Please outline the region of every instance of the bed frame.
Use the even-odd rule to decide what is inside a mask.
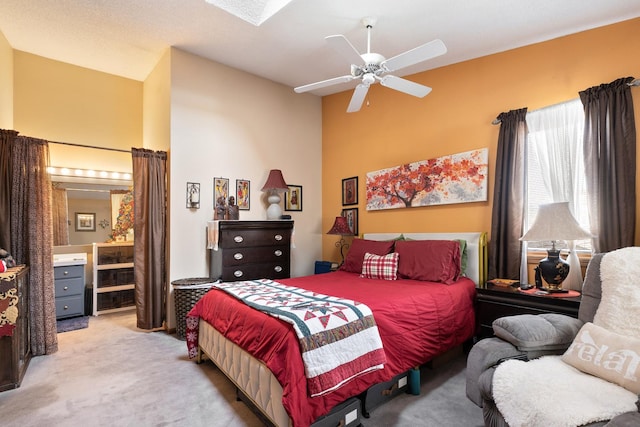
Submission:
[[[275,377],[264,363],[256,359],[234,343],[228,340],[213,327],[201,319],[199,323],[199,352],[197,362],[202,362],[204,356],[211,360],[235,385],[238,390],[238,398],[246,402],[255,410],[259,411],[259,417],[268,424],[280,427],[291,426],[291,421],[281,402],[283,391],[282,387]],[[483,232],[471,232],[467,233],[370,233],[362,235],[365,239],[376,240],[387,240],[396,239],[403,235],[406,239],[421,240],[448,240],[463,239],[467,241],[467,249],[468,259],[466,275],[475,282],[477,287],[483,286],[487,278],[487,234]],[[344,414],[346,418],[355,421],[343,424],[347,426],[358,425],[360,418],[360,412],[353,414],[353,406],[347,405],[348,412]],[[314,426],[324,425],[320,419]]]

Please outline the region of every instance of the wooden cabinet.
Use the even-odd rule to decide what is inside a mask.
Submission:
[[[476,317],[478,334],[481,338],[493,335],[492,322],[500,317],[523,314],[560,313],[577,318],[581,297],[572,297],[568,298],[539,295],[531,295],[520,292],[517,286],[503,287],[487,284],[486,287],[477,289]]]
[[[124,242],[120,243],[93,243],[93,314],[98,315],[104,313],[126,310],[135,308],[134,256],[133,242]]]
[[[21,383],[31,358],[29,327],[28,273],[28,267],[23,265],[11,268],[4,273],[0,273],[0,300],[3,304],[0,313],[2,317],[3,334],[8,333],[0,337],[0,391],[17,388]],[[6,328],[15,317],[15,327],[10,333]],[[17,308],[17,318],[14,315]]]
[[[60,319],[84,315],[85,268],[83,264],[76,265],[54,266],[56,319]]]
[[[277,279],[290,277],[290,256],[291,236],[293,228],[293,221],[283,220],[276,220],[272,221],[218,221],[218,248],[210,250],[210,277],[215,280],[230,281],[249,280],[262,278]]]

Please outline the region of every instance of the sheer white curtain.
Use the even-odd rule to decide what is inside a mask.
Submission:
[[[528,162],[528,202],[530,207],[537,206],[533,209],[529,209],[530,213],[528,217],[530,221],[534,218],[539,204],[568,201],[571,210],[578,222],[584,225],[588,224],[588,217],[580,211],[580,206],[586,206],[586,194],[582,148],[584,125],[584,114],[582,105],[579,99],[570,101],[527,113],[526,119],[528,128],[527,155],[535,157]],[[564,289],[581,289],[582,277],[580,265],[575,248],[575,241],[567,242],[569,249],[570,274],[563,284]],[[536,181],[541,179],[543,188],[536,188]],[[530,222],[524,226],[527,230]],[[522,256],[526,257],[526,249]]]

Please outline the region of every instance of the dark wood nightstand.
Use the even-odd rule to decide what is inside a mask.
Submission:
[[[521,292],[518,286],[512,286],[504,287],[488,284],[484,287],[477,289],[476,311],[477,333],[478,338],[485,338],[493,335],[492,322],[498,318],[511,315],[526,314],[556,313],[568,315],[577,319],[581,297],[560,298],[543,295],[532,295]]]

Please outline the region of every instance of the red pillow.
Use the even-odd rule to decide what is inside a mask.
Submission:
[[[367,252],[364,256],[364,261],[363,261],[361,277],[373,279],[392,280],[397,280],[398,253],[396,252],[381,256],[375,255]]]
[[[391,252],[395,241],[377,241],[364,239],[354,238],[351,244],[343,264],[339,270],[361,274],[364,257],[364,254],[368,252],[375,255],[385,255]]]
[[[458,280],[460,273],[460,245],[458,241],[438,240],[412,240],[410,241],[397,241],[395,244],[395,251],[399,253],[398,276],[402,278],[425,281],[438,282],[450,284]]]

